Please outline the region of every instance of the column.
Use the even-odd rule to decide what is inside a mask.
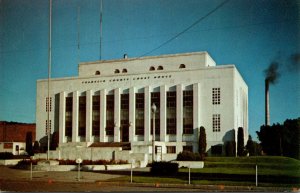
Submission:
[[[132,142],[134,141],[135,131],[135,108],[136,100],[135,95],[136,89],[135,87],[131,87],[129,91],[129,141]]]
[[[182,144],[183,122],[183,85],[181,84],[176,86],[176,138],[177,144],[178,144],[176,149],[177,153],[182,151]]]
[[[201,125],[200,124],[200,113],[201,109],[200,104],[200,83],[197,83],[193,84],[193,121],[194,137],[194,141],[197,142],[198,142],[199,134],[200,136],[199,130]],[[198,147],[197,145],[195,151],[198,152]]]
[[[144,108],[144,127],[145,125],[144,140],[145,142],[149,142],[151,141],[150,136],[151,132],[150,131],[151,126],[150,122],[152,118],[151,114],[151,99],[150,86],[148,86],[144,88],[144,95],[145,99]]]
[[[114,91],[114,142],[120,142],[120,125],[121,125],[120,121],[121,117],[120,118],[121,108],[121,103],[120,99],[121,95],[120,94],[121,90],[120,88],[116,88]]]
[[[93,92],[92,90],[88,90],[87,92],[86,90],[86,142],[91,142],[92,140],[92,110],[93,112],[92,103],[92,96]]]
[[[167,87],[164,85],[163,84],[160,88],[160,141],[166,142],[166,118],[167,120],[166,111],[167,97],[166,95],[167,91]]]
[[[106,140],[106,133],[105,129],[106,125],[106,91],[107,93],[106,89],[104,89],[100,91],[100,142],[105,142]]]
[[[72,142],[77,142],[78,140],[78,122],[79,106],[79,93],[78,91],[74,91],[73,94],[73,105],[72,110],[73,108],[72,115]]]
[[[65,100],[66,94],[65,92],[61,92],[59,96],[60,97],[59,100],[59,144],[61,144],[65,142],[65,118],[66,106],[66,102]]]

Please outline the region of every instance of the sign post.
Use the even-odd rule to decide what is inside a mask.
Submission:
[[[76,159],[76,163],[78,164],[78,181],[80,181],[80,164],[82,163],[82,159],[81,158],[77,158],[79,159]]]

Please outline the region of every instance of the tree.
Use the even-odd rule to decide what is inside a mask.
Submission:
[[[231,156],[235,157],[236,155],[236,145],[235,141],[227,141],[225,144],[225,150],[226,156]]]
[[[26,151],[28,154],[29,155],[33,155],[32,146],[32,132],[27,132],[26,135]]]
[[[282,124],[276,123],[278,124],[273,124],[272,126],[268,126],[264,125],[260,127],[260,131],[256,132],[261,143],[262,150],[268,155],[281,155],[291,157],[298,159],[300,159],[300,154],[299,156],[300,148],[300,143],[299,145],[300,137],[300,118],[296,118],[298,119],[288,119]]]
[[[199,142],[199,146],[198,150],[200,155],[202,158],[203,159],[204,159],[206,152],[207,145],[206,138],[206,134],[205,129],[202,125],[200,128]]]
[[[246,146],[245,145],[247,152],[248,150],[249,156],[253,156],[257,154],[255,147],[255,145],[252,139],[251,135],[249,135],[248,140]]]
[[[244,132],[242,127],[239,127],[238,129],[237,144],[237,155],[239,156],[243,156],[245,155],[244,142]]]
[[[54,132],[53,132],[51,140],[50,149],[51,150],[56,150],[57,146],[58,148],[59,139],[59,135],[57,131],[56,131]]]
[[[39,153],[40,151],[40,146],[38,141],[35,141],[33,147],[33,151],[34,155],[35,153]]]

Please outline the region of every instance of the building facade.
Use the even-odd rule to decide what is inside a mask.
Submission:
[[[34,124],[23,123],[13,122],[0,121],[0,152],[9,152],[15,155],[18,155],[25,154],[26,150],[26,137],[28,133],[31,133],[33,141],[36,137],[36,125]]]
[[[169,160],[174,159],[179,152],[186,150],[197,152],[198,148],[199,129],[202,125],[206,129],[207,143],[207,151],[211,154],[212,146],[221,145],[228,141],[236,141],[238,127],[243,127],[245,139],[248,135],[248,87],[234,65],[217,65],[207,52],[195,52],[190,53],[134,58],[123,57],[124,59],[79,63],[79,77],[61,78],[50,79],[50,98],[48,98],[48,80],[37,80],[37,102],[36,109],[37,141],[45,136],[46,128],[48,124],[52,133],[55,131],[59,133],[59,146],[60,154],[65,149],[80,144],[86,148],[93,147],[97,144],[130,143],[130,153],[148,154],[150,159],[152,153],[153,121],[155,125],[155,143],[157,155],[157,159]],[[156,105],[155,120],[151,108],[152,104]],[[49,124],[47,120],[47,112],[50,112]]]

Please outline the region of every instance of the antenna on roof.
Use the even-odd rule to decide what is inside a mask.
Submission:
[[[103,0],[100,0],[100,60],[102,60],[102,14]]]

